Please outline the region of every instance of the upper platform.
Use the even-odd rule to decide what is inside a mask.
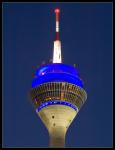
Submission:
[[[60,81],[71,83],[81,87],[83,87],[83,81],[80,79],[78,71],[75,67],[65,64],[61,63],[54,63],[50,64],[47,64],[43,66],[42,66],[36,70],[35,76],[32,82],[32,88],[36,87],[41,84],[49,82],[59,82],[57,81],[62,82]]]

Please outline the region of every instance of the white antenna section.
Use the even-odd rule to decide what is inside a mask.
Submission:
[[[54,41],[54,45],[53,58],[53,63],[62,63],[61,56],[61,42],[57,40],[58,41]]]
[[[54,44],[53,57],[53,63],[62,63],[61,54],[61,41],[59,39],[59,16],[60,10],[59,9],[55,9],[56,17],[56,41],[55,39]]]

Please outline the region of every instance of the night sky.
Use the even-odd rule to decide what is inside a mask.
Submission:
[[[53,51],[53,42],[55,39],[55,16],[54,9],[57,7],[61,9],[60,22],[60,32],[62,47],[63,62],[71,65],[76,64],[80,74],[81,79],[84,81],[84,89],[86,90],[88,97],[86,101],[68,130],[66,137],[66,147],[112,147],[112,3],[3,3],[3,147],[49,147],[49,139],[48,132],[44,125],[36,113],[30,102],[29,92],[31,88],[31,84],[33,76],[38,66],[40,66],[44,60],[47,64],[52,57]]]

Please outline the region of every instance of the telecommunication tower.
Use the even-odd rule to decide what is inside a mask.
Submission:
[[[75,67],[67,64],[62,63],[61,50],[61,42],[59,36],[59,21],[60,9],[56,8],[58,9],[55,9],[56,19],[56,40],[54,41],[53,58],[52,63],[47,64],[43,65],[36,70],[35,76],[32,82],[32,87],[30,93],[32,101],[32,103],[38,115],[41,119],[48,130],[50,139],[49,146],[54,148],[59,147],[65,147],[65,139],[66,133],[70,125],[83,105],[87,98],[87,94],[83,88],[83,81],[80,79],[78,71]]]

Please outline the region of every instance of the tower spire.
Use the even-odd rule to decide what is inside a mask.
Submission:
[[[60,9],[55,9],[56,17],[56,40],[59,40],[59,19]]]
[[[60,9],[56,8],[54,12],[55,12],[56,16],[56,41],[55,39],[54,44],[53,57],[53,63],[61,63],[62,62],[61,55],[61,42],[59,36],[59,21]]]

